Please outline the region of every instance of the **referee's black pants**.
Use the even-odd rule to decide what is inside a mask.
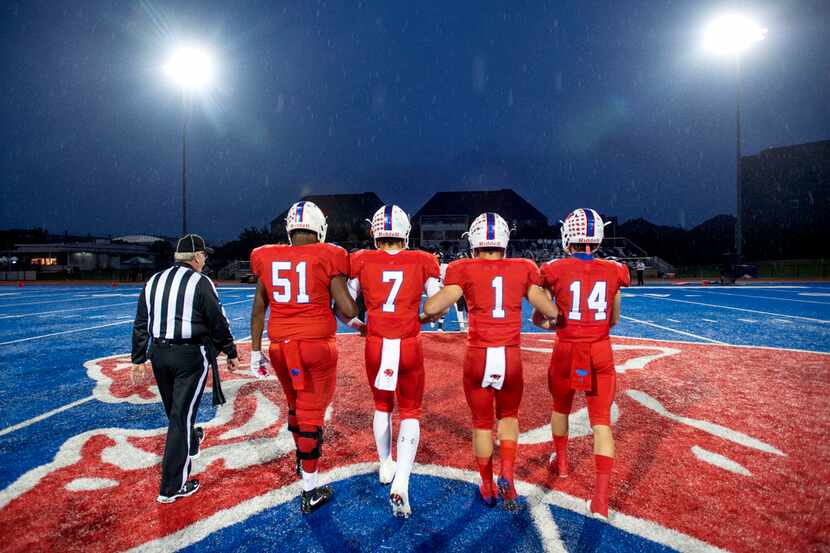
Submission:
[[[179,344],[155,343],[152,347],[151,359],[154,374],[169,422],[162,464],[161,495],[170,496],[179,491],[187,480],[191,470],[190,453],[199,445],[194,429],[194,425],[209,369],[208,360],[203,347],[195,344]]]

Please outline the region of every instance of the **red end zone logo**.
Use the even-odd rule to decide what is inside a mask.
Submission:
[[[801,401],[791,401],[793,381],[804,382],[830,368],[829,356],[813,353],[615,338],[618,389],[612,415],[618,450],[611,495],[612,523],[619,528],[679,550],[811,550],[827,545],[829,530],[820,513],[830,479],[830,453],[826,445],[826,417],[830,409],[830,388],[822,378]],[[204,427],[207,435],[193,472],[204,488],[195,496],[168,506],[155,503],[165,429],[141,430],[102,427],[67,439],[53,460],[29,471],[0,493],[0,528],[4,551],[112,551],[147,545],[163,549],[176,549],[296,496],[293,441],[287,429],[285,401],[277,379],[262,380],[229,374],[223,367],[223,387],[228,401]],[[547,370],[552,344],[547,334],[528,334],[523,336],[525,391],[520,414],[521,437],[516,469],[519,493],[527,496],[536,530],[547,544],[562,544],[548,505],[581,512],[593,486],[590,428],[582,399],[576,400],[571,418],[571,479],[552,478],[546,467],[551,449],[549,423],[551,400],[547,388]],[[450,333],[424,335],[427,378],[418,473],[476,481],[469,450],[470,419],[461,384],[460,362],[464,351],[464,335]],[[337,391],[327,421],[322,469],[324,480],[336,480],[375,470],[376,457],[371,425],[373,407],[363,365],[363,340],[355,335],[338,336],[340,359]],[[160,403],[154,384],[138,390],[130,384],[127,355],[88,361],[87,372],[96,383],[94,397],[105,403]],[[410,489],[414,513],[418,516],[418,488]],[[240,346],[241,363],[248,364],[248,344]]]

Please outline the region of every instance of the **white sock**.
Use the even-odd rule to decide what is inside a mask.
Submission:
[[[317,478],[318,474],[317,471],[310,473],[306,473],[305,471],[301,471],[302,473],[302,487],[304,492],[308,492],[314,490],[317,486]]]
[[[408,490],[408,481],[416,457],[420,436],[420,427],[418,419],[405,419],[401,421],[397,449],[397,468],[395,477],[392,488]]]
[[[382,462],[389,458],[391,454],[392,438],[392,414],[376,410],[374,413],[373,426],[373,431],[376,445],[380,461]]]

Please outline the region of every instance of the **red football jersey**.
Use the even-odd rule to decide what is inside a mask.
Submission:
[[[516,258],[512,259],[488,260],[475,258],[458,260],[449,264],[444,281],[444,285],[459,285],[463,290],[469,314],[468,345],[486,347],[515,346],[520,345],[520,340],[522,321],[522,301],[530,284],[542,285],[539,269],[532,260]]]
[[[440,278],[440,272],[436,257],[426,252],[415,250],[399,250],[395,253],[381,250],[362,250],[351,254],[351,277],[359,280],[367,311],[367,334],[389,339],[406,338],[416,336],[420,333],[419,313],[421,300],[426,281],[430,278]]]
[[[575,342],[594,342],[607,338],[610,330],[610,311],[613,307],[613,302],[619,289],[630,285],[630,274],[626,266],[614,261],[604,260],[585,255],[579,257],[575,256],[550,262],[544,265],[541,271],[545,287],[551,291],[560,312],[556,330],[558,339]]]
[[[316,243],[300,246],[278,245],[267,245],[254,249],[251,254],[251,269],[268,291],[270,312],[268,324],[268,333],[271,340],[328,338],[335,334],[337,326],[331,307],[330,283],[333,278],[339,276],[347,277],[349,273],[349,255],[343,248],[328,243]]]

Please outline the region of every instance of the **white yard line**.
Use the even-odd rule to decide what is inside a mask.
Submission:
[[[769,312],[764,311],[713,304],[676,299],[649,296],[648,299],[652,299],[658,301],[665,301],[689,304],[738,311],[769,315],[775,317],[782,317],[799,320],[824,324],[830,323],[830,321],[820,319]]]
[[[633,318],[625,315],[621,315],[621,318],[627,320],[660,329],[672,332],[712,343],[723,344],[727,343],[720,341],[684,331],[660,325],[656,324],[652,322]]]
[[[0,342],[0,346],[10,345],[18,343],[30,341],[61,335],[81,332],[124,324],[132,324],[133,320],[124,320],[121,321],[88,327],[78,329],[74,329],[42,335],[18,339],[4,342]]]
[[[57,299],[45,301],[39,301],[26,303],[10,304],[0,304],[0,308],[13,307],[21,307],[35,305],[39,305],[56,303],[61,302],[84,301],[93,301],[101,299],[99,298],[88,297],[84,298]]]
[[[119,303],[85,307],[79,308],[54,310],[43,312],[8,315],[0,315],[0,320],[6,318],[19,318],[26,317],[47,315],[51,314],[90,310],[110,308],[110,307],[130,305],[135,305],[136,302],[132,301],[130,302],[125,302]]]
[[[95,398],[91,395],[86,397],[46,412],[42,414],[0,430],[0,436],[2,436],[34,424],[57,414],[88,402]]]
[[[710,294],[715,294],[736,297],[763,299],[767,299],[777,301],[793,302],[802,303],[822,305],[830,306],[830,302],[817,301],[813,300],[804,300],[784,297],[762,296],[748,294],[724,292],[709,290],[704,291]]]

